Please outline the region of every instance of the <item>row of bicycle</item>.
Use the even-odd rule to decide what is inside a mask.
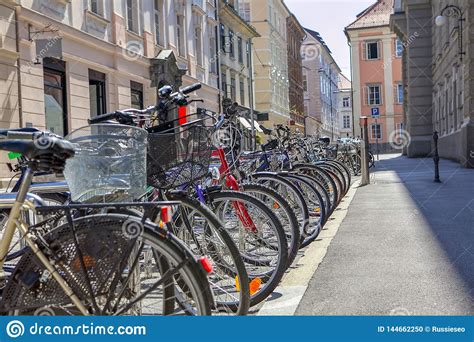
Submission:
[[[312,148],[294,150],[298,141],[286,127],[278,126],[274,131],[261,127],[268,138],[261,151],[244,152],[237,111],[232,105],[219,118],[205,115],[183,115],[183,109],[192,102],[187,95],[201,87],[197,84],[175,92],[168,86],[159,89],[159,104],[143,110],[129,109],[99,116],[90,120],[90,125],[77,130],[64,138],[30,128],[0,131],[0,149],[6,151],[15,162],[11,167],[16,185],[0,196],[0,213],[3,217],[0,248],[1,290],[0,310],[3,314],[40,315],[202,315],[216,314],[246,315],[251,307],[265,300],[274,290],[301,248],[313,242],[351,185],[351,173],[346,165],[335,160],[317,159]],[[66,182],[35,183],[34,176],[63,172]],[[178,106],[180,115],[175,121],[167,118]]]

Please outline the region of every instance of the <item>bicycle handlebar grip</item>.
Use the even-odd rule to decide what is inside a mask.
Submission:
[[[117,117],[117,113],[115,111],[114,113],[110,113],[97,116],[88,120],[89,124],[97,124],[106,121],[112,120],[116,118]]]
[[[184,88],[180,90],[185,95],[193,92],[202,88],[202,84],[200,83],[196,83],[192,85]]]

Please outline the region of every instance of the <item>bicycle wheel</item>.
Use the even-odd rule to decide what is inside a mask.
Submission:
[[[293,171],[298,172],[309,175],[318,180],[322,184],[329,195],[331,204],[329,208],[326,208],[328,212],[327,213],[328,216],[334,211],[338,204],[339,194],[338,186],[334,180],[327,171],[321,168],[316,165],[310,164],[297,164],[293,166]]]
[[[224,225],[236,244],[246,266],[250,281],[251,306],[258,304],[270,295],[280,281],[287,267],[288,257],[288,247],[285,232],[278,218],[265,204],[249,194],[232,191],[221,191],[217,192],[211,192],[207,195],[210,206]]]
[[[277,215],[285,231],[288,242],[288,263],[287,267],[290,267],[296,256],[300,246],[301,233],[300,233],[298,220],[289,202],[281,195],[277,191],[263,185],[254,183],[246,183],[241,185],[241,188],[245,193],[249,193],[263,202]]]
[[[288,174],[283,176],[292,182],[302,191],[307,205],[310,210],[310,214],[309,223],[302,236],[303,238],[300,248],[306,247],[308,245],[318,237],[326,220],[326,209],[324,205],[322,197],[315,186],[311,182],[311,180],[305,175]]]
[[[300,232],[300,244],[301,242],[301,237],[306,230],[309,223],[309,210],[303,195],[299,188],[287,179],[274,173],[264,172],[251,174],[251,179],[272,189],[286,198],[297,218]]]
[[[249,309],[250,301],[249,278],[238,249],[228,232],[222,229],[223,225],[211,210],[197,200],[180,193],[170,193],[166,195],[167,199],[181,202],[180,208],[173,217],[173,221],[169,225],[170,231],[188,246],[195,255],[206,255],[213,263],[214,271],[208,278],[216,304],[215,311],[219,314],[225,313],[229,314],[246,315]]]
[[[187,248],[166,230],[161,229],[134,216],[114,214],[102,214],[83,217],[73,220],[73,226],[64,224],[50,231],[39,239],[41,249],[54,264],[58,272],[91,315],[180,315],[184,314],[209,315],[212,297],[204,268]],[[56,281],[49,274],[30,248],[22,257],[4,289],[0,305],[1,311],[17,315],[76,315],[80,312]],[[186,298],[186,311],[176,305],[172,295],[179,289]]]

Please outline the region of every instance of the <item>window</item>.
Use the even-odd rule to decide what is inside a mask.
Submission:
[[[344,115],[343,118],[343,128],[346,129],[350,129],[351,127],[351,117],[348,115]]]
[[[177,15],[177,23],[176,28],[178,55],[185,57],[185,48],[184,27],[184,17],[181,15]]]
[[[395,44],[395,54],[398,58],[402,57],[404,48],[402,41],[400,39],[396,39]]]
[[[214,74],[218,73],[217,72],[217,62],[218,58],[216,50],[217,50],[217,42],[216,37],[217,29],[218,28],[214,27],[210,29],[211,34],[209,47],[210,57],[209,55],[210,61],[209,59],[210,67],[210,72]]]
[[[131,81],[130,85],[131,91],[131,107],[135,109],[143,109],[144,105],[143,92],[143,85],[137,82]]]
[[[242,18],[243,19],[248,22],[252,21],[251,20],[251,12],[250,3],[241,1],[239,5],[239,13]]]
[[[234,76],[231,76],[231,81],[230,98],[235,102],[236,100],[236,80]]]
[[[380,58],[379,43],[379,41],[374,41],[376,42],[366,42],[365,47],[366,45],[366,59],[369,60],[376,60]]]
[[[195,41],[196,53],[197,64],[200,66],[203,66],[203,59],[202,40],[202,31],[201,26],[196,26],[194,30]]]
[[[234,43],[235,35],[233,31],[231,30],[229,30],[229,50],[230,56],[231,58],[235,58],[235,50]]]
[[[343,108],[349,108],[350,106],[350,98],[348,97],[344,97],[343,100]]]
[[[371,135],[373,140],[381,140],[382,138],[381,125],[379,124],[372,124],[371,127]]]
[[[246,47],[247,63],[247,67],[249,67],[251,62],[251,42],[250,38],[247,42]]]
[[[396,129],[399,134],[403,134],[404,129],[405,131],[405,127],[404,123],[399,123],[397,124],[396,125]]]
[[[127,0],[126,4],[127,8],[127,29],[135,33],[140,34],[139,25],[139,6],[140,2],[137,0]]]
[[[404,100],[404,88],[402,84],[397,84],[396,87],[396,99],[398,104],[403,104]]]
[[[103,0],[89,0],[89,10],[94,13],[100,16],[104,16],[104,5]]]
[[[303,75],[303,87],[305,92],[309,91],[308,90],[307,74],[305,72]]]
[[[222,90],[225,94],[225,97],[228,97],[227,86],[227,76],[225,72],[222,72],[221,75],[221,84]]]
[[[66,98],[65,65],[63,61],[51,58],[43,58],[44,72],[44,92],[45,114],[45,122],[46,130],[64,137],[68,133],[67,124],[68,120]]]
[[[245,88],[244,81],[241,77],[240,82],[240,90],[240,104],[243,106],[245,106]]]
[[[372,86],[367,86],[367,104],[370,106],[377,105],[381,105],[382,101],[381,100],[381,86],[379,85],[370,85]]]
[[[106,113],[106,78],[105,74],[93,70],[89,70],[89,86],[90,108],[90,114],[91,118],[96,116],[101,115]]]
[[[239,63],[243,64],[243,42],[242,37],[238,37],[238,59]]]
[[[164,29],[163,4],[163,0],[155,0],[155,34],[156,44],[164,46]]]
[[[221,50],[224,52],[226,52],[226,43],[225,26],[222,24],[220,24],[220,40]]]

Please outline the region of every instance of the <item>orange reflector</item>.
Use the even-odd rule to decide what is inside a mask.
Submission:
[[[210,260],[206,257],[201,257],[200,260],[200,262],[204,270],[209,274],[213,272],[213,266]]]
[[[239,277],[237,276],[236,275],[235,280],[236,288],[237,292],[240,292],[240,286]]]
[[[250,294],[253,295],[259,291],[261,287],[262,283],[262,282],[261,278],[256,278],[252,280],[249,285],[250,290]]]
[[[314,211],[317,213],[321,213],[321,209],[318,207],[319,208],[315,208]]]
[[[276,202],[274,202],[273,207],[275,209],[279,209],[280,207],[278,203]]]
[[[161,220],[160,219],[159,225],[160,229],[164,229],[165,227],[165,223]]]
[[[93,267],[96,265],[96,261],[93,257],[86,255],[83,257],[84,266],[88,269]],[[72,263],[72,267],[77,271],[82,270],[82,266],[79,258],[76,258]]]
[[[161,214],[160,212],[162,222],[165,223],[169,223],[171,220],[171,207],[169,206],[165,206],[161,208]]]

